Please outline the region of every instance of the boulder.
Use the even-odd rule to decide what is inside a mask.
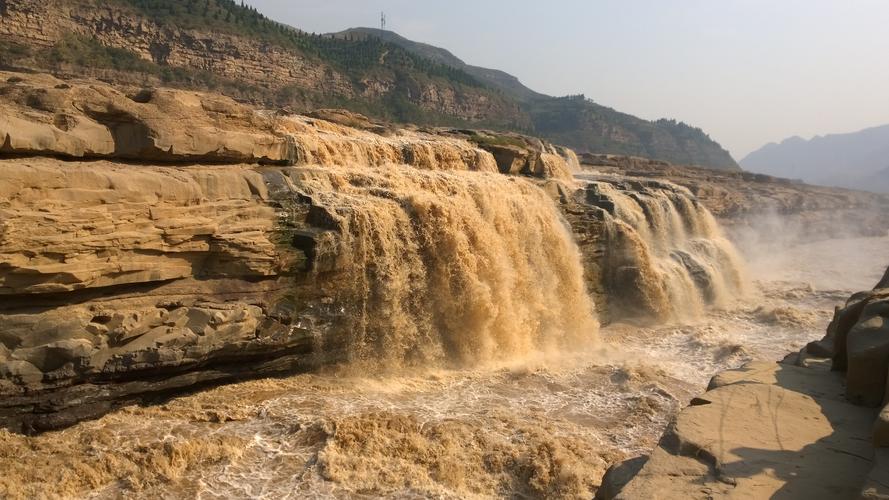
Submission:
[[[86,364],[95,349],[91,341],[83,339],[69,339],[55,342],[36,347],[19,349],[12,353],[12,358],[27,361],[44,373],[57,370],[69,363],[80,365]]]
[[[530,167],[530,174],[536,177],[545,178],[570,179],[572,175],[570,168],[565,158],[556,154],[548,153],[540,153]]]
[[[837,308],[833,318],[828,326],[826,336],[824,341],[829,341],[833,343],[833,369],[844,372],[848,364],[847,355],[847,336],[849,331],[855,326],[859,319],[864,308],[868,304],[869,296],[867,292],[862,292],[851,297],[842,308]]]
[[[876,301],[865,307],[858,322],[848,333],[846,342],[847,350],[847,394],[850,400],[858,404],[870,406],[879,406],[885,397],[887,372],[889,374],[889,301]]]
[[[0,378],[10,380],[14,383],[23,386],[29,386],[40,383],[43,379],[44,375],[42,371],[35,365],[25,360],[13,360],[4,361],[0,366]]]
[[[484,145],[485,149],[492,153],[496,161],[499,171],[504,174],[518,175],[529,170],[530,154],[526,149],[511,145]]]
[[[808,354],[817,358],[831,358],[835,355],[834,338],[826,338],[818,341],[813,341],[806,345],[805,350]]]

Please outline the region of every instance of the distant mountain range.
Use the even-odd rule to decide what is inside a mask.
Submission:
[[[809,183],[889,193],[889,124],[850,133],[819,136],[806,140],[799,137],[790,137],[779,144],[771,143],[748,155],[740,163],[744,169],[777,176],[804,180]]]
[[[87,77],[135,87],[155,85],[220,92],[253,104],[299,112],[323,108],[343,108],[383,120],[427,126],[507,130],[538,136],[583,152],[631,155],[713,168],[738,169],[731,155],[700,129],[672,120],[647,121],[595,103],[581,95],[558,97],[545,96],[524,86],[517,78],[502,71],[471,66],[444,49],[408,40],[392,32],[363,28],[327,35],[311,34],[269,19],[242,1],[225,0],[0,0],[0,67],[17,70],[49,72],[61,77]]]

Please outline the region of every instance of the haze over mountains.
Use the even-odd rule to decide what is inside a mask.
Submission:
[[[517,77],[499,70],[469,65],[446,49],[407,39],[392,31],[362,27],[349,29],[331,35],[344,40],[378,39],[391,43],[419,56],[443,65],[463,71],[480,81],[519,102],[530,118],[533,132],[553,141],[573,148],[581,152],[592,152],[634,155],[670,161],[679,164],[695,164],[707,167],[737,169],[737,164],[729,153],[700,129],[675,120],[664,119],[649,121],[600,105],[583,95],[553,97],[536,92],[522,84]]]
[[[777,176],[804,180],[809,183],[889,193],[889,124],[850,133],[825,135],[806,140],[799,137],[791,137],[779,143],[770,143],[742,159],[741,166],[748,170]]]
[[[533,92],[507,73],[469,66],[445,50],[412,42],[388,32],[357,31],[340,37],[309,34],[267,18],[251,7],[231,0],[11,0],[0,3],[0,67],[17,70],[48,71],[56,75],[100,78],[113,83],[137,86],[155,85],[222,92],[239,100],[276,109],[304,112],[320,108],[343,108],[387,121],[427,126],[486,128],[519,132],[540,137],[584,152],[631,155],[714,168],[738,169],[730,154],[700,129],[675,120],[647,121],[597,104],[581,95],[550,97]]]

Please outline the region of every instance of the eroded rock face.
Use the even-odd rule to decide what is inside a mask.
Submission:
[[[877,406],[884,402],[887,384],[886,378],[889,373],[889,314],[883,315],[878,312],[889,313],[889,301],[881,301],[870,304],[865,308],[859,321],[849,332],[846,339],[847,353],[847,368],[846,373],[848,399],[860,404]]]
[[[346,359],[347,352],[360,351],[361,331],[378,325],[400,325],[401,319],[376,318],[391,296],[387,287],[371,280],[385,271],[399,274],[398,253],[413,226],[395,196],[407,196],[415,210],[427,210],[429,231],[453,230],[457,240],[464,225],[438,227],[438,197],[463,185],[480,187],[471,175],[410,174],[440,191],[399,192],[392,184],[415,169],[407,166],[381,167],[378,175],[334,167],[288,167],[245,165],[187,166],[127,165],[105,161],[79,162],[42,158],[0,159],[0,356],[0,425],[23,431],[48,430],[103,413],[114,407],[165,393],[238,378],[288,373]],[[573,247],[551,201],[531,183],[503,178],[498,173],[478,173],[489,186],[512,190],[515,203],[531,201],[549,210],[546,235],[560,238],[570,256]],[[399,218],[402,237],[391,240],[384,233],[386,216]],[[440,280],[448,273],[422,269],[417,255],[412,276]],[[580,267],[563,267],[567,278],[576,277]],[[575,295],[588,300],[582,285],[575,283]],[[529,209],[528,224],[537,223],[539,213]],[[546,300],[560,301],[559,286]],[[371,346],[396,354],[395,346]],[[545,239],[546,249],[541,258],[556,249]],[[502,223],[508,223],[511,212],[502,210]],[[584,307],[558,315],[567,319]],[[402,310],[415,310],[406,297]],[[527,264],[524,250],[514,256]],[[522,233],[515,228],[506,232],[518,238]],[[574,263],[558,257],[553,264]],[[386,251],[388,261],[373,253]]]
[[[306,355],[319,347],[317,338],[341,316],[330,306],[338,269],[327,262],[325,286],[317,285],[318,248],[325,245],[335,227],[314,216],[311,202],[292,192],[292,171],[243,165],[175,167],[124,165],[105,162],[67,163],[49,159],[0,160],[0,295],[4,296],[0,310],[0,421],[8,427],[38,430],[53,427],[103,411],[126,398],[243,375],[271,373],[320,361]],[[92,385],[117,382],[103,390]],[[335,347],[323,351],[335,355]]]
[[[875,406],[889,402],[887,395],[887,377],[889,377],[889,289],[885,288],[885,277],[873,291],[859,293],[851,297],[844,308],[838,309],[823,342],[829,342],[834,346],[833,359],[833,369],[846,372],[848,398],[860,404]]]
[[[363,116],[339,110],[328,110],[308,116],[286,115],[253,109],[220,95],[165,89],[120,89],[93,81],[63,81],[47,75],[0,72],[0,154],[56,156],[74,158],[101,158],[127,161],[177,163],[250,163],[292,165],[362,165],[371,167],[389,164],[404,164],[431,170],[467,170],[496,172],[498,168],[494,156],[463,136],[443,129],[421,131],[400,129],[371,122]],[[516,174],[570,178],[568,162],[574,158],[569,151],[536,141],[540,144],[523,144],[525,155],[541,161]]]
[[[356,310],[369,298],[356,271],[356,261],[370,267],[379,263],[372,253],[358,260],[349,246],[361,229],[345,227],[372,216],[368,209],[398,209],[398,179],[413,176],[430,191],[414,193],[416,206],[427,207],[424,197],[455,195],[447,190],[486,183],[504,189],[515,186],[518,199],[527,194],[552,219],[554,209],[546,196],[526,181],[502,179],[493,155],[461,135],[447,130],[408,130],[374,124],[359,115],[330,111],[312,116],[281,115],[255,110],[220,96],[163,89],[124,91],[96,82],[58,80],[49,76],[0,74],[0,135],[3,139],[0,162],[0,425],[25,432],[51,429],[103,413],[114,406],[230,379],[287,373],[342,360],[348,343],[367,322],[367,311]],[[571,155],[542,143],[529,146],[528,156],[549,151],[549,167],[523,175],[544,177],[566,171]],[[416,169],[479,172],[461,178],[411,175]],[[549,236],[566,234],[557,216],[548,225]]]
[[[276,131],[276,121],[223,96],[161,89],[135,90],[127,94],[106,85],[94,84],[69,84],[45,75],[14,77],[9,73],[0,73],[0,95],[0,125],[1,151],[8,154],[34,154],[79,157],[99,157],[146,161],[176,161],[293,163],[294,148],[291,140]]]
[[[596,295],[601,317],[611,319],[627,318],[665,320],[698,317],[708,306],[722,303],[743,293],[745,280],[742,263],[731,243],[725,239],[711,214],[683,187],[667,182],[621,178],[608,178],[585,183],[562,201],[566,217],[573,227],[585,256],[589,287]]]
[[[127,50],[144,59],[167,67],[179,67],[209,72],[222,78],[284,92],[297,88],[315,96],[350,100],[358,98],[380,99],[397,92],[404,92],[394,75],[372,75],[357,83],[337,68],[299,52],[257,39],[230,33],[173,27],[169,24],[159,24],[135,8],[129,7],[122,2],[96,2],[92,0],[4,0],[0,9],[0,39],[33,47],[51,47],[72,33],[97,40],[103,45]],[[511,121],[528,125],[528,119],[514,103],[471,88],[456,89],[440,82],[430,81],[420,84],[409,96],[414,104],[427,111],[444,114],[466,121],[498,119],[505,116]],[[138,83],[148,77],[144,74],[79,67],[52,68],[85,77],[112,79],[124,83]],[[36,62],[34,70],[45,71],[51,69]]]

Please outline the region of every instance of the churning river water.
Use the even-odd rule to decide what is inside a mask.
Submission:
[[[852,292],[872,287],[884,271],[888,237],[822,241],[783,249],[766,255],[747,254],[748,274],[753,282],[749,295],[687,324],[651,326],[612,324],[602,328],[596,345],[531,359],[464,370],[439,369],[375,372],[374,366],[358,363],[311,374],[230,384],[149,407],[129,407],[61,431],[30,437],[0,432],[1,487],[22,497],[121,498],[381,498],[590,497],[610,463],[651,450],[672,416],[696,394],[702,391],[713,373],[755,359],[777,360],[822,335],[834,309]]]

